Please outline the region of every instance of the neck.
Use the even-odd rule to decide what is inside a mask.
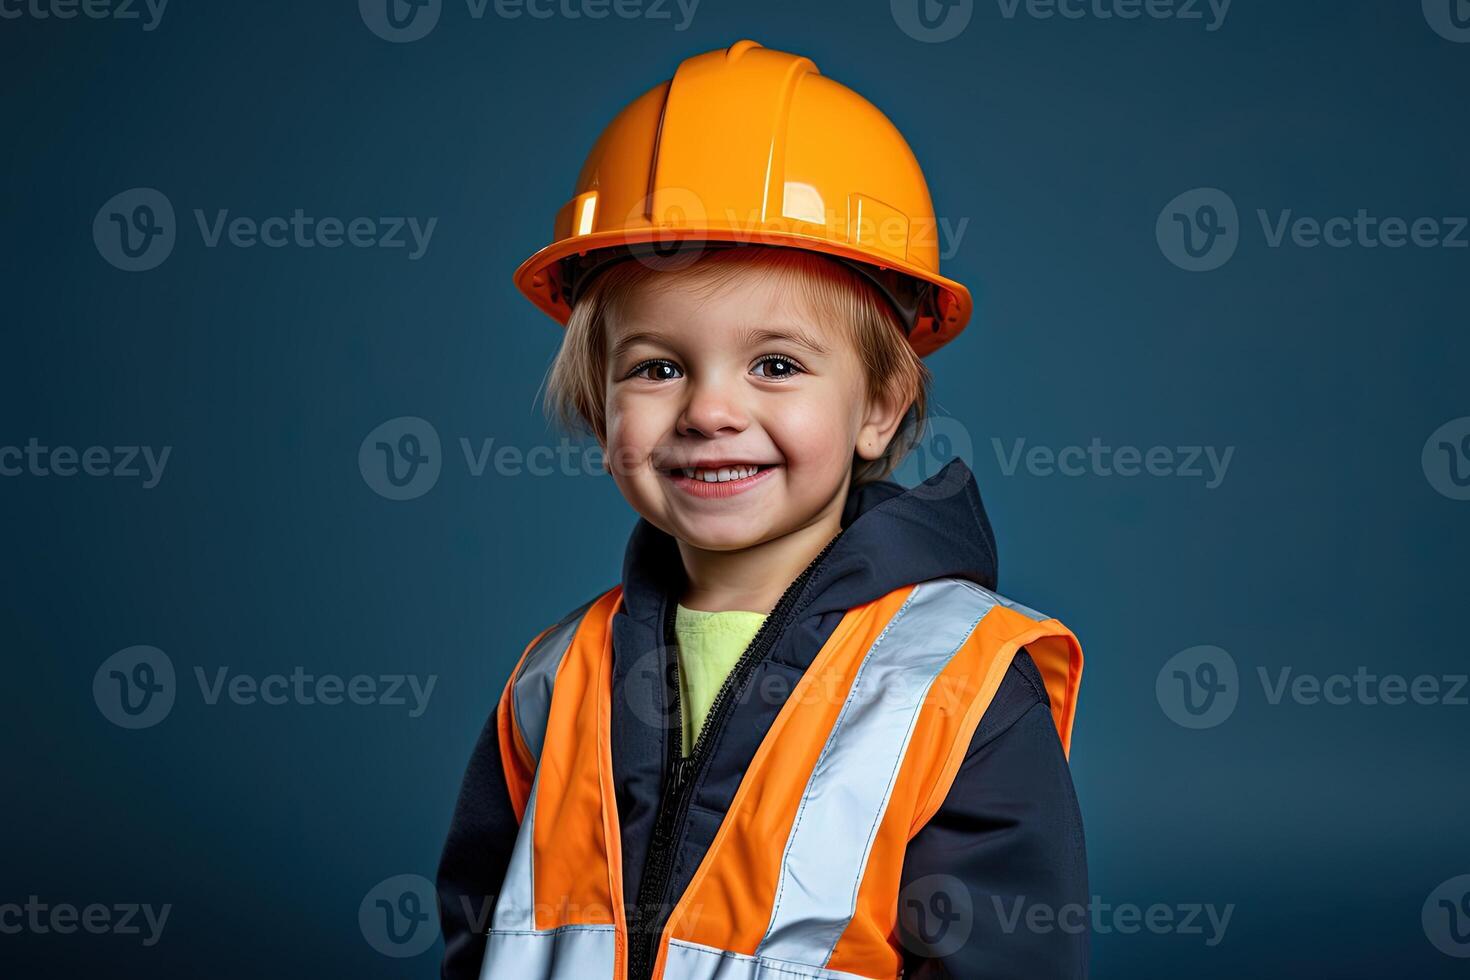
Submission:
[[[678,543],[688,581],[681,602],[686,607],[708,611],[740,610],[769,613],[787,588],[833,538],[841,532],[841,519],[846,492],[839,494],[813,521],[782,536],[737,551],[715,551],[700,549],[682,541]]]

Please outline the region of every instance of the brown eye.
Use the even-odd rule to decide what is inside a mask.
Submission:
[[[780,355],[770,355],[759,360],[755,365],[755,369],[759,376],[771,380],[783,380],[794,376],[802,372],[802,368],[794,360]]]
[[[627,376],[629,378],[639,377],[653,381],[662,381],[671,380],[681,376],[677,367],[670,361],[659,359],[652,359],[640,363],[631,370]]]

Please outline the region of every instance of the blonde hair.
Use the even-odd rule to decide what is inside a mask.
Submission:
[[[866,397],[877,400],[890,390],[910,400],[902,422],[880,457],[865,461],[854,452],[853,485],[884,479],[896,469],[918,439],[925,420],[930,372],[908,342],[895,309],[873,284],[855,270],[818,254],[794,248],[745,246],[705,250],[681,269],[693,287],[713,294],[747,270],[757,270],[774,276],[805,299],[815,313],[843,325],[866,375]],[[639,288],[653,284],[660,271],[650,260],[626,259],[601,272],[574,305],[560,348],[548,375],[545,412],[569,430],[588,431],[606,446],[606,369],[608,327]]]

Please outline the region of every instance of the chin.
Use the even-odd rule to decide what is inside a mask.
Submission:
[[[765,541],[767,537],[753,530],[748,522],[698,521],[696,526],[681,526],[671,533],[685,544],[706,551],[736,551],[755,546]]]

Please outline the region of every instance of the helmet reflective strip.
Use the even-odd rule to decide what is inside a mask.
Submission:
[[[524,743],[535,759],[539,760],[543,745],[556,674],[584,615],[593,603],[595,598],[576,610],[560,623],[549,630],[526,656],[513,688],[514,718]]]
[[[995,595],[961,579],[941,579],[917,584],[864,656],[848,695],[806,785],[784,852],[770,922],[755,956],[824,967],[855,912],[859,885],[910,739],[935,678],[963,646],[983,616],[998,604]]]

